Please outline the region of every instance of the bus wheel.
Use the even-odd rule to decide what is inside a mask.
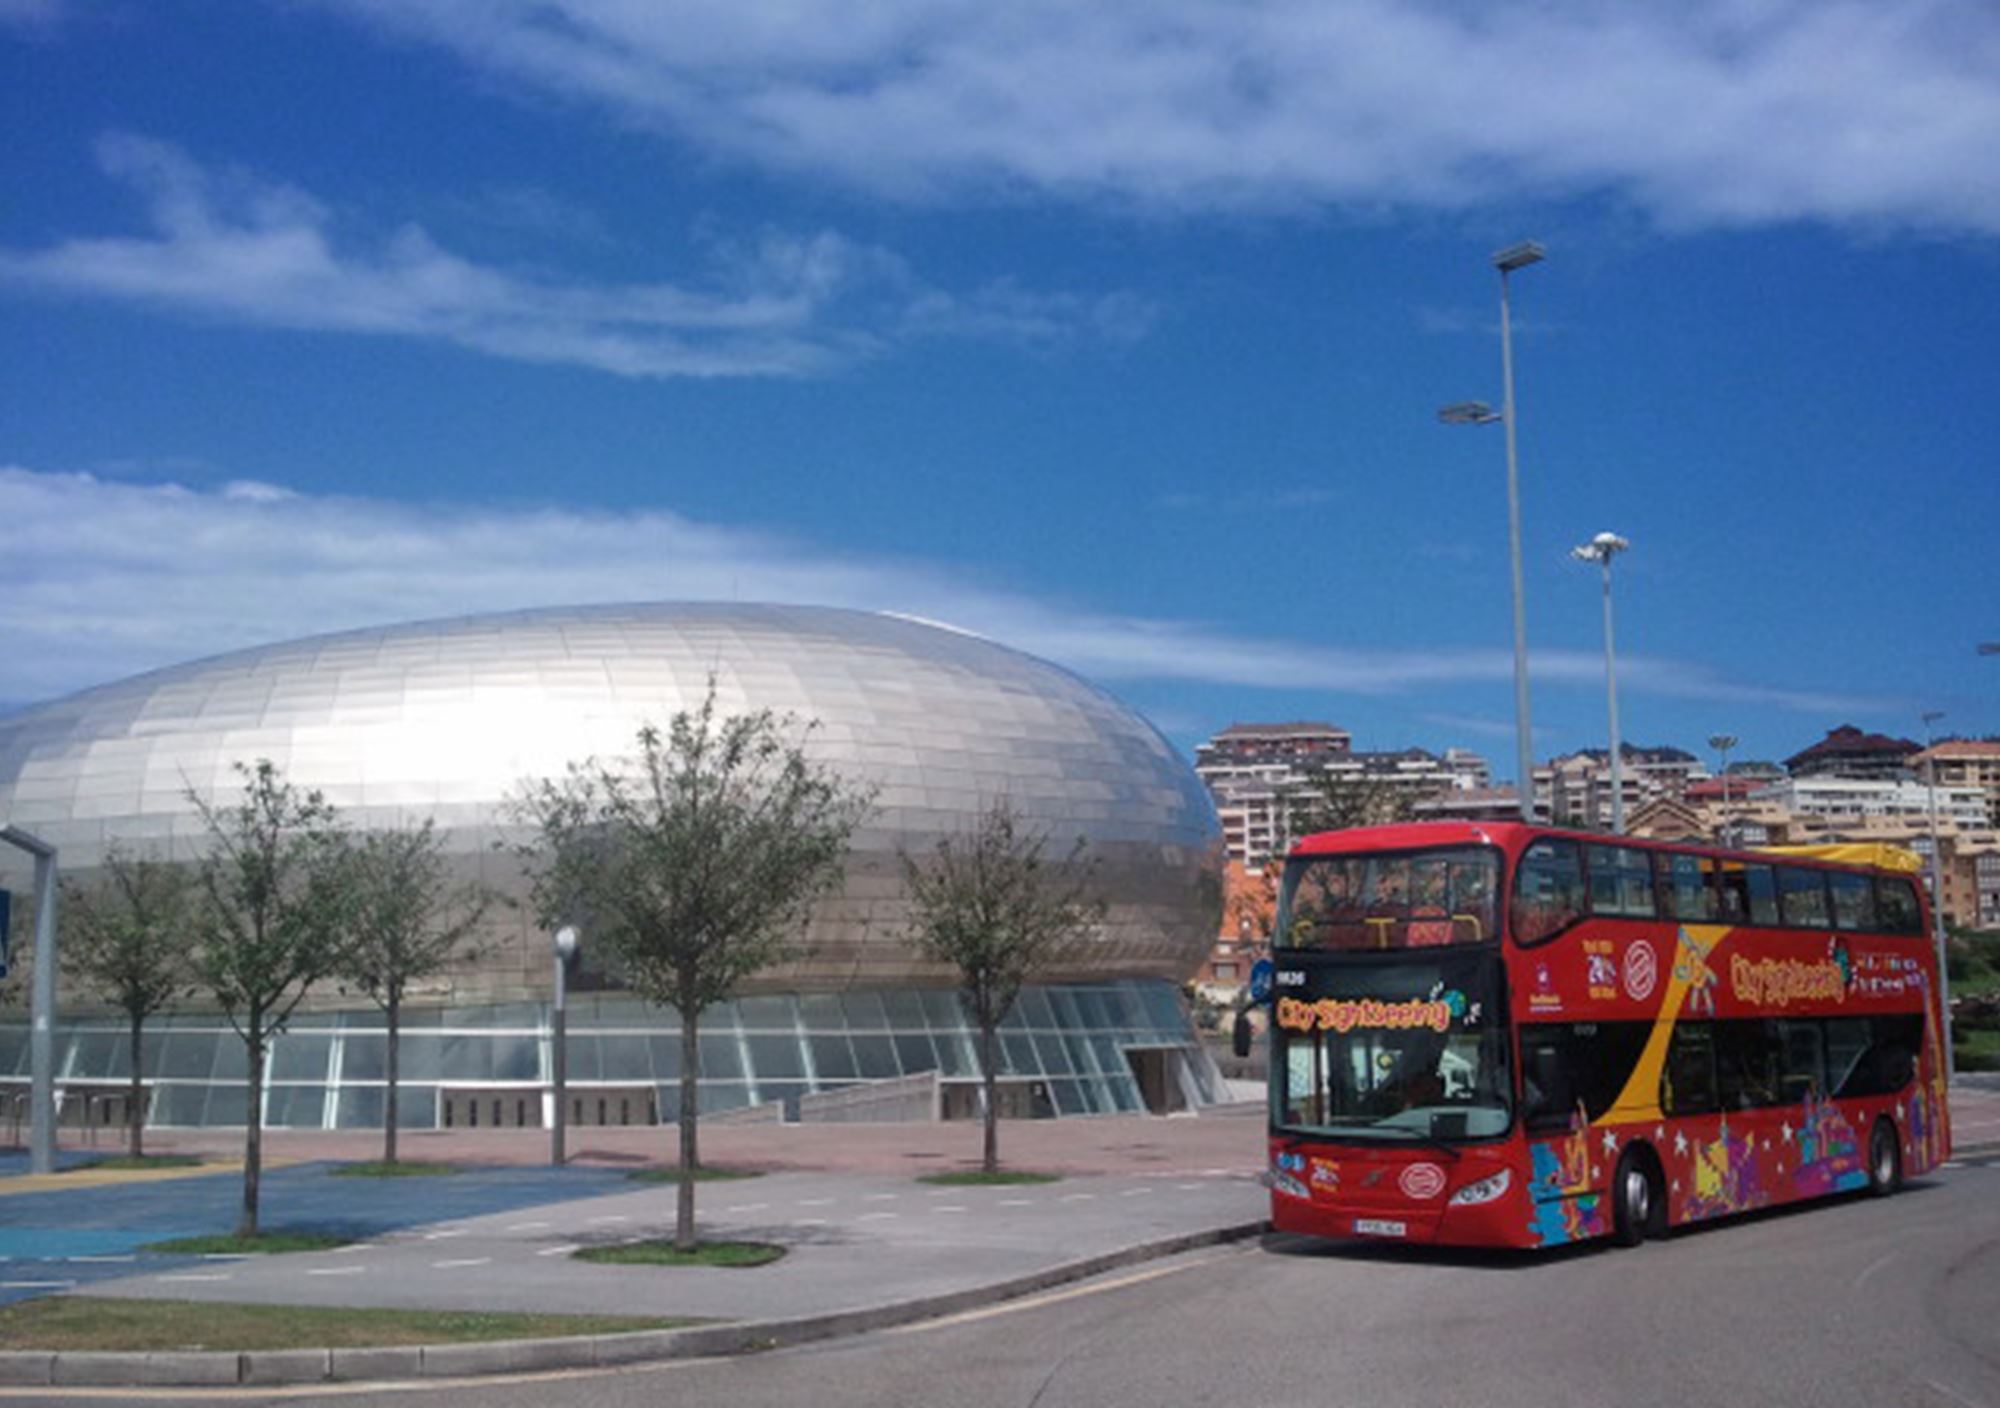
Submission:
[[[1868,1170],[1868,1189],[1874,1196],[1885,1197],[1897,1192],[1902,1182],[1900,1151],[1895,1126],[1886,1116],[1876,1121],[1871,1134]]]
[[[1612,1189],[1614,1221],[1613,1238],[1618,1245],[1630,1247],[1639,1245],[1657,1224],[1659,1192],[1648,1161],[1635,1149],[1629,1147],[1621,1156],[1615,1171]]]

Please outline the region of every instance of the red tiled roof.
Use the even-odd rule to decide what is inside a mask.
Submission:
[[[1786,760],[1786,765],[1790,767],[1805,759],[1826,756],[1890,753],[1904,755],[1921,751],[1921,745],[1909,739],[1895,738],[1880,733],[1865,733],[1853,725],[1844,725],[1830,731],[1824,739]]]

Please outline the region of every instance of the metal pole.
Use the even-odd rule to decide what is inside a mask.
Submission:
[[[552,1026],[553,1107],[551,1163],[559,1167],[566,1163],[567,1081],[566,1015],[566,957],[559,949],[555,955],[554,1002]]]
[[[1509,270],[1500,268],[1503,369],[1503,416],[1506,440],[1511,580],[1512,584],[1514,672],[1518,765],[1520,782],[1520,810],[1523,821],[1534,822],[1535,813],[1521,537],[1521,519],[1516,432],[1516,410],[1511,345]]]
[[[58,850],[38,837],[11,825],[0,826],[0,840],[29,852],[35,859],[36,920],[35,939],[35,966],[31,982],[30,1033],[31,1090],[30,1095],[30,1171],[39,1175],[55,1172],[56,1116],[54,1089],[54,1034],[57,1018],[56,994],[57,956]]]
[[[1622,783],[1622,752],[1618,714],[1611,578],[1611,555],[1607,552],[1602,559],[1604,628],[1605,633],[1608,707],[1610,736],[1610,768],[1612,792],[1612,830],[1614,834],[1624,834],[1624,801]]]
[[[1921,716],[1927,732],[1926,763],[1931,850],[1930,861],[1933,931],[1938,963],[1941,1025],[1943,1035],[1945,1075],[1948,1083],[1955,1078],[1955,1056],[1953,1051],[1948,966],[1948,937],[1944,915],[1936,781],[1934,723],[1943,716],[1941,712],[1927,712]]]

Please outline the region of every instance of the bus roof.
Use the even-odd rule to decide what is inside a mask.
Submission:
[[[1862,845],[1745,849],[1733,849],[1711,844],[1622,836],[1523,823],[1445,820],[1362,827],[1312,834],[1294,843],[1290,856],[1383,852],[1471,845],[1496,846],[1515,853],[1533,838],[1547,836],[1603,845],[1630,846],[1653,851],[1679,851],[1767,864],[1779,859],[1842,868],[1862,868],[1905,875],[1919,868],[1916,856],[1902,848],[1884,845]]]

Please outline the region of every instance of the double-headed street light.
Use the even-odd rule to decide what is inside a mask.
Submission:
[[[1729,805],[1730,799],[1729,790],[1728,753],[1737,746],[1740,740],[1734,735],[1718,733],[1709,737],[1708,744],[1719,753],[1718,775],[1722,783],[1721,824],[1718,837],[1724,844],[1728,844]]]
[[[1503,406],[1499,412],[1482,402],[1461,402],[1440,409],[1439,418],[1447,424],[1487,424],[1497,421],[1505,422],[1514,643],[1514,669],[1520,812],[1523,820],[1531,822],[1535,819],[1521,540],[1521,526],[1509,288],[1509,275],[1544,259],[1547,251],[1537,242],[1523,241],[1500,250],[1490,259],[1500,276],[1501,335],[1503,370]]]
[[[1610,743],[1610,773],[1612,796],[1612,830],[1614,834],[1624,834],[1624,806],[1622,768],[1622,748],[1618,716],[1610,561],[1617,553],[1630,549],[1629,541],[1612,532],[1599,532],[1589,543],[1572,548],[1571,556],[1577,560],[1598,563],[1602,569],[1604,627]]]

